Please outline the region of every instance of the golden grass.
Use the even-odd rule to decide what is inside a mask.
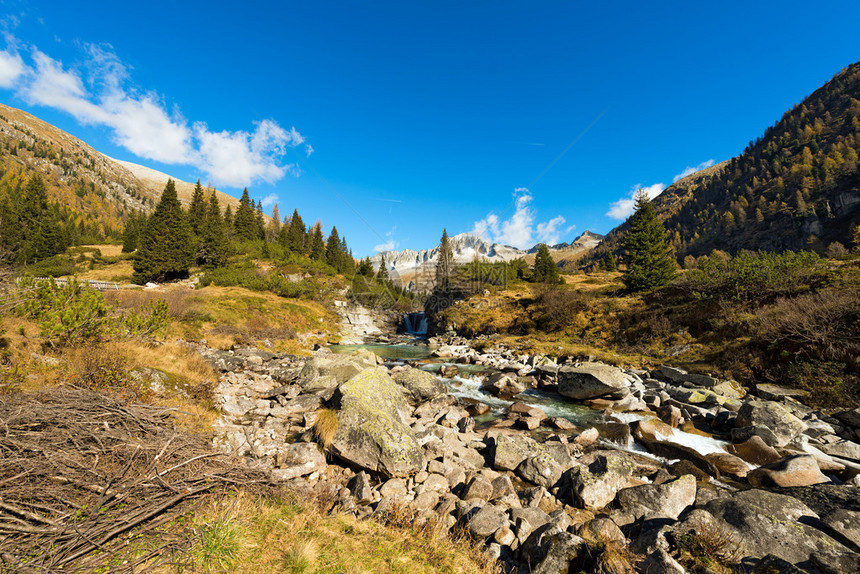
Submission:
[[[195,514],[192,523],[197,534],[191,554],[195,560],[195,571],[230,571],[238,574],[263,572],[292,573],[341,572],[351,574],[471,573],[486,574],[496,571],[494,565],[473,543],[428,535],[413,524],[406,527],[385,526],[374,521],[361,521],[350,515],[324,513],[312,502],[287,494],[282,498],[268,498],[242,493],[215,498],[208,505]],[[208,543],[202,535],[209,531]]]
[[[95,281],[108,281],[120,283],[126,283],[130,282],[134,271],[132,261],[126,260],[104,266],[85,270],[77,275],[78,279],[83,279]]]
[[[339,424],[336,412],[332,409],[320,409],[315,420],[312,428],[315,440],[325,449],[329,448],[337,432]]]

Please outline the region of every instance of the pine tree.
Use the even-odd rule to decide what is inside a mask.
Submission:
[[[236,238],[240,241],[247,241],[259,239],[259,229],[255,210],[252,206],[247,188],[245,188],[242,195],[234,217],[233,225]]]
[[[202,186],[199,179],[198,179],[194,190],[188,212],[188,217],[189,223],[195,235],[200,236],[202,232],[202,227],[206,218],[207,207]]]
[[[133,282],[140,284],[150,281],[161,281],[186,277],[194,258],[192,231],[178,199],[174,183],[171,178],[167,183],[158,205],[148,221],[144,232],[140,238],[137,252],[135,256]]]
[[[616,260],[612,251],[610,250],[602,261],[602,270],[608,272],[613,272],[617,270],[617,265]]]
[[[322,225],[320,221],[317,221],[314,225],[310,248],[310,257],[316,261],[324,261],[326,257],[326,246],[322,231]]]
[[[552,283],[560,283],[560,275],[556,264],[552,257],[546,244],[541,243],[537,252],[533,269],[533,280],[537,282]]]
[[[368,257],[364,258],[366,259],[362,259],[358,267],[357,272],[360,275],[364,277],[373,277],[374,274],[372,260]]]
[[[340,239],[336,227],[333,227],[326,244],[326,263],[336,269],[338,269],[342,256]]]
[[[227,229],[221,215],[220,206],[216,194],[213,190],[208,202],[205,222],[203,226],[203,234],[197,252],[197,260],[199,264],[211,267],[219,267],[226,264],[229,250],[229,240],[227,234]]]
[[[258,231],[258,239],[266,240],[266,231],[265,220],[262,208],[262,200],[257,205],[255,215],[256,219],[256,223]]]
[[[438,258],[435,273],[436,287],[444,290],[448,290],[451,275],[453,268],[453,252],[446,229],[443,229],[443,233],[440,242],[437,255]]]
[[[301,217],[298,213],[296,208],[290,220],[290,224],[285,241],[286,242],[285,247],[290,250],[298,254],[306,252],[304,243],[306,232],[305,226]]]
[[[675,277],[677,266],[673,250],[669,244],[665,228],[657,218],[653,205],[645,193],[641,192],[636,196],[635,213],[631,216],[629,230],[622,240],[624,252],[623,260],[626,266],[622,279],[628,291],[635,292],[648,291],[667,284]]]
[[[224,219],[225,229],[229,238],[232,238],[233,234],[234,224],[234,218],[231,205],[228,205],[225,210],[224,215]]]
[[[380,283],[384,285],[389,283],[390,279],[384,255],[381,255],[379,269],[376,276],[376,280]]]
[[[354,261],[350,250],[347,244],[346,237],[341,237],[341,249],[340,247],[341,256],[339,262],[338,271],[346,275],[351,275],[354,271]]]
[[[137,248],[140,235],[144,229],[146,224],[146,216],[139,212],[129,215],[123,233],[123,242],[122,253],[129,253],[134,252]]]

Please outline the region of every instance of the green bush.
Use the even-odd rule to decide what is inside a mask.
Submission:
[[[199,286],[204,287],[212,284],[223,287],[238,286],[257,291],[268,291],[285,298],[316,299],[320,296],[319,284],[304,280],[294,282],[279,274],[265,273],[260,273],[252,263],[230,266],[207,270],[200,279]]]
[[[38,277],[57,277],[76,274],[76,265],[73,257],[62,255],[57,255],[26,266],[26,273]]]
[[[795,252],[787,251],[780,254],[761,251],[756,253],[745,251],[730,259],[714,256],[700,260],[695,268],[675,284],[700,299],[712,299],[754,301],[761,303],[772,301],[779,297],[790,297],[819,288],[824,284],[827,277],[822,261],[816,253],[807,251]]]

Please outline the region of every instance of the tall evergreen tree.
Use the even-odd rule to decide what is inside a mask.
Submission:
[[[647,291],[665,285],[675,277],[677,265],[664,225],[658,220],[652,203],[644,192],[639,192],[635,201],[635,213],[631,216],[629,230],[621,242],[624,250],[623,261],[626,266],[621,279],[628,291],[635,292]]]
[[[362,259],[358,267],[357,272],[361,276],[370,278],[374,276],[373,264],[370,258],[366,257],[365,259]]]
[[[186,277],[194,258],[192,231],[177,196],[174,181],[169,179],[158,204],[148,221],[144,232],[140,238],[137,252],[135,256],[133,282],[140,284],[150,281],[162,281]]]
[[[224,212],[224,219],[225,229],[227,233],[228,237],[232,237],[233,233],[234,225],[234,218],[232,209],[231,205],[227,205],[227,206]]]
[[[256,223],[258,230],[258,239],[266,239],[266,231],[265,220],[264,216],[263,211],[262,201],[258,201],[255,214],[256,219]]]
[[[271,216],[272,218],[272,222],[267,230],[267,240],[273,242],[277,241],[280,233],[281,225],[279,210],[277,202],[273,207]]]
[[[326,262],[337,270],[342,257],[340,239],[336,227],[333,227],[326,244]]]
[[[316,261],[324,261],[326,257],[326,246],[322,231],[322,225],[320,221],[317,221],[314,226],[311,239],[310,252],[310,257]]]
[[[247,188],[245,188],[239,202],[239,206],[236,211],[233,224],[235,236],[239,241],[248,240],[254,240],[259,239],[259,229],[255,209],[252,205]]]
[[[537,252],[533,269],[533,280],[538,282],[551,283],[559,283],[561,280],[557,265],[553,259],[546,244],[541,243]]]
[[[383,253],[380,258],[380,264],[379,269],[376,276],[377,281],[383,285],[389,283],[390,279],[385,258]]]
[[[609,272],[613,272],[617,270],[617,264],[613,253],[610,249],[607,254],[603,259],[601,263],[601,267],[603,271]]]
[[[188,217],[189,223],[195,235],[200,236],[202,232],[202,227],[206,218],[207,207],[202,186],[199,179],[198,179],[194,190],[188,212]]]
[[[145,228],[146,222],[146,216],[140,212],[136,212],[129,215],[127,219],[123,234],[123,242],[122,253],[131,253],[137,249],[139,237]]]
[[[229,250],[229,242],[225,223],[221,215],[220,206],[214,190],[213,190],[208,202],[205,222],[201,239],[197,252],[197,260],[199,264],[211,267],[218,267],[226,264]]]
[[[305,226],[301,217],[298,213],[296,208],[290,220],[290,224],[285,241],[286,242],[285,247],[291,251],[298,253],[305,253],[305,244],[304,246],[306,231]]]
[[[450,278],[453,271],[453,250],[446,229],[443,229],[443,233],[441,238],[437,257],[438,257],[435,274],[436,287],[445,290],[449,287]]]

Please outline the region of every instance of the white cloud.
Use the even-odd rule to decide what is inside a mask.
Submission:
[[[714,165],[716,160],[709,159],[693,167],[687,167],[680,173],[674,176],[673,183],[674,183],[700,170],[705,169]]]
[[[397,241],[395,241],[393,237],[396,230],[396,226],[389,231],[385,234],[386,240],[382,243],[377,245],[373,248],[375,252],[381,252],[392,251],[396,249],[399,245]]]
[[[269,195],[262,199],[262,205],[265,207],[269,207],[275,205],[279,199],[277,195],[273,193]]]
[[[0,88],[12,88],[15,84],[16,80],[24,73],[25,69],[24,63],[20,56],[15,52],[7,51],[0,51]]]
[[[81,123],[109,127],[115,142],[139,157],[175,165],[190,165],[204,172],[204,176],[216,185],[235,187],[250,185],[257,181],[275,182],[290,172],[298,173],[296,165],[281,163],[288,148],[304,145],[308,157],[313,150],[306,138],[292,126],[288,131],[272,120],[257,121],[253,131],[213,131],[203,122],[190,123],[176,110],[169,110],[159,95],[151,92],[142,93],[127,86],[129,74],[126,68],[108,45],[88,45],[84,75],[36,49],[32,51],[32,66],[27,66],[15,52],[0,52],[0,87],[14,87],[17,95],[29,103],[50,107],[69,113]]]
[[[651,199],[656,197],[667,187],[662,183],[657,183],[649,186],[644,187],[640,184],[635,185],[631,190],[629,196],[618,200],[612,203],[609,210],[606,215],[615,219],[626,219],[634,212],[635,198],[638,192],[643,191]]]
[[[559,215],[545,222],[539,223],[535,226],[535,211],[530,207],[533,197],[527,188],[516,188],[514,192],[515,198],[515,213],[508,219],[503,221],[495,214],[489,214],[484,218],[474,223],[471,233],[479,236],[488,241],[512,246],[522,249],[531,248],[536,243],[535,234],[539,242],[558,243],[563,235],[567,234],[574,227],[563,228],[565,218]]]

